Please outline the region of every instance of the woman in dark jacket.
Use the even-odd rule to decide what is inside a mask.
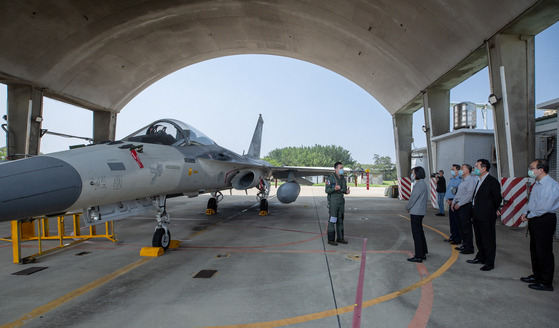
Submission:
[[[422,224],[423,218],[426,213],[428,194],[428,190],[427,185],[424,180],[426,176],[423,168],[418,166],[412,169],[412,178],[415,182],[408,204],[406,205],[406,209],[410,214],[412,234],[414,239],[415,253],[414,257],[406,259],[409,261],[421,263],[422,261],[426,259],[426,254],[428,253],[426,241]]]

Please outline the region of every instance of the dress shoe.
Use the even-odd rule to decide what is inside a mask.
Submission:
[[[452,245],[457,245],[462,243],[460,242],[458,242],[454,240],[453,240],[449,243]]]
[[[463,250],[460,251],[460,254],[472,254],[475,252],[471,251],[467,251],[463,249]]]
[[[349,244],[347,243],[349,242],[344,239],[340,239],[336,240],[336,242],[344,244]]]
[[[406,259],[411,262],[422,263],[422,259],[417,257],[413,257]]]
[[[472,260],[468,260],[465,262],[472,264],[477,264],[481,263],[484,264],[478,259],[476,258]]]
[[[523,282],[528,283],[537,283],[537,281],[535,277],[533,276],[535,275],[531,275],[526,277],[522,277],[519,279]]]
[[[426,260],[426,256],[425,254],[422,258],[422,260]]]
[[[456,246],[455,249],[458,250],[462,250],[465,248],[462,246]]]
[[[453,241],[450,239],[444,239],[443,242],[449,242],[449,243]]]
[[[439,216],[445,216],[445,215],[441,213],[437,213],[434,215]]]
[[[481,267],[480,270],[483,271],[489,271],[494,269],[494,266],[489,265],[485,265]]]
[[[328,244],[335,246],[339,245],[338,244],[337,242],[332,240],[333,241],[329,240],[328,239]]]
[[[528,287],[535,290],[546,291],[553,291],[553,287],[551,286],[545,285],[541,283],[532,283],[534,284],[530,284]]]

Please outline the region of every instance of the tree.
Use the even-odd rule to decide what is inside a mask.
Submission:
[[[374,163],[372,167],[373,171],[379,173],[383,174],[383,180],[394,180],[397,178],[397,174],[396,167],[389,156],[381,156],[377,154],[374,154]]]
[[[0,160],[6,160],[7,153],[7,149],[6,147],[2,147],[1,149],[0,147]]]
[[[345,166],[352,167],[355,163],[349,151],[339,146],[332,145],[328,146],[315,145],[313,146],[288,147],[282,148],[278,148],[271,151],[264,159],[274,165],[281,166],[304,166],[329,167],[338,161],[342,162]]]

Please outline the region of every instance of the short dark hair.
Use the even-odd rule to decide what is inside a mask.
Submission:
[[[337,161],[334,165],[335,170],[336,169],[338,165],[344,165],[342,163],[338,161],[338,163]]]
[[[537,162],[537,169],[543,169],[545,173],[549,173],[549,163],[547,160],[543,159],[536,159],[532,162]]]
[[[412,167],[412,171],[414,171],[416,181],[418,179],[424,179],[426,177],[425,172],[423,168],[424,167],[418,166],[413,168]]]
[[[491,166],[490,162],[486,159],[478,159],[476,163],[478,162],[482,163],[480,165],[481,167],[485,167],[487,171],[489,171],[491,167]]]
[[[460,170],[461,168],[462,167],[458,164],[452,164],[452,168],[453,166],[456,170]]]
[[[464,164],[462,165],[467,167],[466,168],[470,171],[467,173],[471,173],[472,171],[472,166],[468,164]]]
[[[439,173],[442,173],[444,176],[444,171],[443,170],[439,170]]]

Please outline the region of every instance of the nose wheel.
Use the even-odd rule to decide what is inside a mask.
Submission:
[[[156,228],[154,235],[153,234],[152,245],[154,247],[162,247],[166,251],[169,247],[171,239],[171,235],[169,230],[165,227],[163,228]]]

